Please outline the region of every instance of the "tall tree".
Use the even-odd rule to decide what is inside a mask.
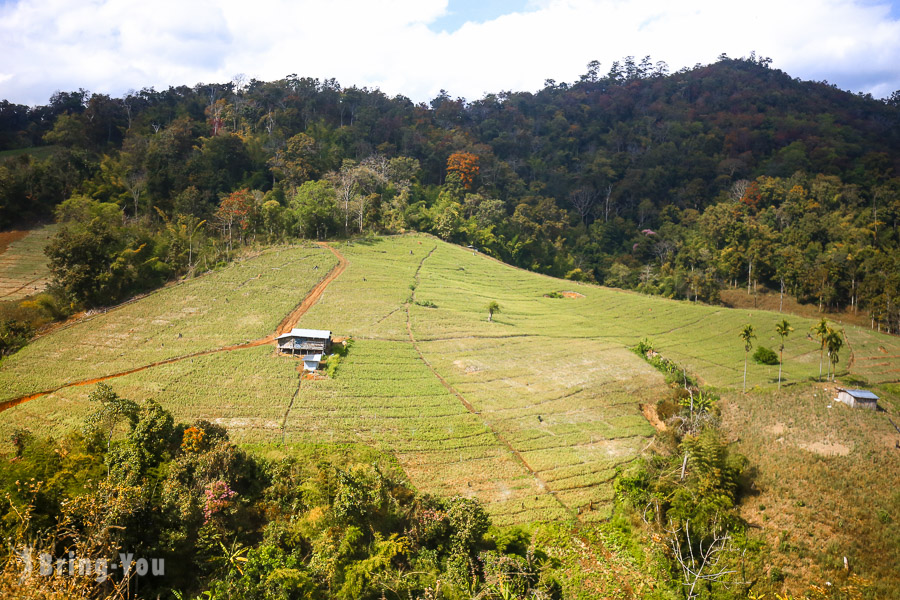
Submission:
[[[747,365],[749,353],[753,345],[752,341],[756,336],[753,330],[753,326],[750,324],[746,324],[741,331],[740,336],[744,343],[745,353],[745,360],[743,382],[743,392],[746,393],[746,385]]]
[[[795,330],[784,318],[781,322],[777,323],[775,329],[780,338],[780,343],[779,350],[780,354],[779,359],[779,369],[778,388],[780,392],[782,378],[783,354],[785,343],[784,344],[786,337]]]
[[[238,225],[240,236],[240,241],[244,242],[244,235],[250,227],[256,211],[256,203],[253,194],[247,188],[232,193],[223,198],[214,216],[215,222],[223,235],[227,239],[229,252],[233,249],[233,234],[234,226]]]
[[[839,353],[843,345],[843,332],[839,330],[835,330],[829,329],[829,330],[826,336],[826,345],[827,345],[829,361],[831,366],[831,380],[834,381],[836,368],[839,361]]]
[[[822,318],[811,330],[820,341],[820,358],[819,381],[821,379],[827,335],[830,330],[827,323],[826,319]]]
[[[467,152],[457,152],[450,155],[447,161],[447,173],[456,173],[466,190],[471,189],[479,170],[479,159],[477,155]]]

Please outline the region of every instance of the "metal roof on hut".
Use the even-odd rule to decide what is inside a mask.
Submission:
[[[331,348],[331,331],[325,330],[302,329],[294,328],[290,332],[279,335],[276,339],[279,350],[286,353],[303,355],[314,354],[324,354],[329,352]]]
[[[316,339],[331,339],[331,330],[323,330],[305,329],[293,328],[290,332],[279,335],[276,339],[282,339],[294,337],[298,337]]]
[[[877,402],[879,397],[871,391],[858,389],[852,389],[836,388],[837,394],[837,400],[846,404],[852,407],[858,406],[868,408],[877,409]]]

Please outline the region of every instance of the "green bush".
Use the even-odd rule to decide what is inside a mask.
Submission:
[[[325,358],[325,366],[326,374],[329,378],[333,378],[336,374],[339,366],[342,361],[347,355],[354,340],[347,340],[342,343],[332,345],[332,353]]]
[[[644,356],[650,351],[653,350],[653,344],[648,338],[644,338],[634,347],[634,351],[638,354]]]
[[[777,354],[772,350],[761,346],[753,353],[753,359],[757,364],[774,365],[780,364]]]

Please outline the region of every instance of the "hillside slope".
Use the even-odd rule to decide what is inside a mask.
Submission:
[[[43,252],[43,248],[58,230],[57,225],[46,225],[33,230],[5,232],[0,236],[0,248],[0,301],[16,301],[41,291],[49,284],[50,276],[47,258]],[[7,239],[11,240],[10,244],[5,243]]]
[[[354,342],[331,380],[300,380],[296,361],[275,355],[269,345],[186,358],[109,380],[118,393],[137,400],[153,397],[182,419],[206,418],[227,426],[235,439],[250,442],[362,442],[394,453],[414,484],[426,492],[475,496],[485,501],[497,523],[508,523],[561,518],[578,513],[583,521],[610,515],[613,477],[648,445],[653,430],[641,414],[639,403],[655,403],[667,390],[661,375],[627,348],[649,336],[660,351],[717,388],[733,389],[741,386],[744,355],[738,332],[744,323],[754,323],[761,343],[774,348],[777,313],[726,309],[577,284],[511,268],[481,254],[422,235],[406,235],[333,245],[350,263],[299,321],[299,326],[330,329]],[[40,339],[0,365],[3,397],[8,400],[77,380],[133,369],[144,364],[269,334],[334,260],[319,248],[278,248]],[[77,425],[87,410],[90,385],[65,388],[6,410],[0,416],[1,429],[23,426],[60,431]],[[854,354],[854,369],[877,380],[896,381],[900,346],[895,338],[847,327]],[[804,335],[812,320],[792,318],[797,333],[787,341],[784,376],[789,386],[818,375],[818,344]],[[773,389],[777,368],[750,364],[747,385],[767,393]],[[489,323],[486,304],[497,301],[502,309]],[[546,297],[550,292],[575,292],[560,298]],[[868,359],[884,355],[887,367]]]

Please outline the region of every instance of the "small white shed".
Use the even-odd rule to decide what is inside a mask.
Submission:
[[[311,372],[315,372],[318,368],[322,358],[322,354],[312,354],[303,356],[304,370]]]
[[[836,388],[837,396],[836,400],[844,403],[852,407],[859,407],[873,410],[877,410],[877,406],[878,396],[868,390],[852,389]]]

